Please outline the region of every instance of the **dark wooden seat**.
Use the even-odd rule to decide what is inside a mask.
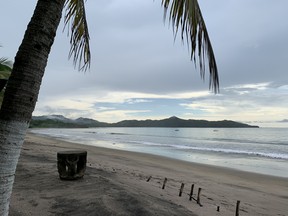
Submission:
[[[57,152],[57,163],[58,171],[60,179],[67,180],[73,180],[81,178],[84,176],[86,168],[87,156],[87,151],[84,151],[75,150],[71,151],[63,151]]]

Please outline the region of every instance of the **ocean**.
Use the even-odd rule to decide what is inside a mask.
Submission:
[[[288,177],[288,128],[189,128],[104,128],[64,129],[60,128],[54,129],[31,129],[31,132],[38,134],[76,143],[102,147],[114,149],[153,154],[190,162],[220,166],[245,171],[283,177]]]

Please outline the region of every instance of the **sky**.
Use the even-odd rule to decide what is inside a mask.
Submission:
[[[200,76],[199,68],[190,59],[190,52],[186,43],[182,43],[179,36],[174,42],[173,30],[169,23],[163,21],[163,9],[159,0],[86,0],[86,10],[89,28],[92,63],[89,71],[81,72],[74,68],[72,60],[68,60],[69,42],[67,31],[63,30],[63,19],[61,20],[42,83],[34,116],[57,114],[72,118],[84,117],[106,122],[116,122],[126,119],[160,119],[176,116],[183,119],[230,120],[266,127],[288,127],[288,41],[288,23],[288,0],[198,0],[208,30],[216,58],[220,80],[220,94],[215,94],[209,90],[208,70],[204,82]],[[1,9],[2,30],[0,36],[0,57],[7,57],[13,61],[36,4],[37,0],[10,0],[2,2]],[[19,8],[15,14],[15,5]]]

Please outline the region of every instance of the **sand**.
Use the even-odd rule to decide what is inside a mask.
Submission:
[[[231,169],[186,162],[153,155],[108,149],[64,142],[54,139],[27,134],[17,168],[10,208],[10,216],[30,216],[67,215],[71,216],[78,215],[97,215],[101,216],[110,215],[136,216],[149,215],[187,215],[191,216],[196,215],[210,216],[219,215],[235,215],[237,199],[240,201],[239,216],[247,215],[252,216],[263,215],[288,216],[288,179],[239,171]],[[57,160],[56,155],[58,151],[81,149],[88,151],[87,168],[83,179],[72,181],[64,181],[59,179],[57,168]],[[202,188],[200,199],[201,206],[195,201],[199,187]],[[194,186],[193,200],[189,202],[189,195],[192,183]],[[181,198],[179,196],[181,183],[185,184]],[[162,188],[165,177],[167,181],[164,190]],[[151,179],[147,181],[151,175]]]

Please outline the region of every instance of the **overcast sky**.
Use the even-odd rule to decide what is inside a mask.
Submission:
[[[63,34],[63,19],[61,23],[49,59],[34,115],[60,114],[72,118],[85,117],[108,122],[115,122],[126,119],[158,119],[176,116],[186,119],[229,120],[252,123],[262,126],[270,126],[275,123],[288,118],[288,41],[288,23],[288,0],[199,0],[200,5],[215,53],[220,77],[220,94],[216,95],[209,91],[209,76],[203,82],[200,77],[199,71],[190,60],[190,56],[187,45],[178,40],[174,42],[172,29],[167,22],[163,23],[163,9],[159,0],[88,0],[86,4],[87,16],[91,40],[92,63],[89,71],[85,73],[76,71],[73,66],[73,61],[68,61],[69,41],[66,30]],[[2,2],[0,15],[2,22],[0,41],[0,56],[9,58],[13,60],[23,37],[27,25],[31,17],[37,1],[33,0],[11,0]],[[288,123],[280,123],[276,126],[288,126]]]

